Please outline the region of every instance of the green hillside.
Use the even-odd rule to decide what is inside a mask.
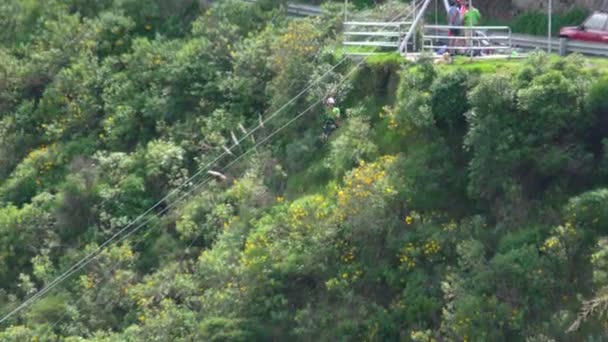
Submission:
[[[325,17],[293,20],[273,0],[250,2],[227,0],[205,8],[197,1],[85,0],[7,0],[0,3],[0,216],[0,341],[457,341],[601,341],[608,338],[605,315],[608,299],[608,61],[574,56],[564,58],[535,54],[524,60],[482,61],[457,60],[453,65],[435,65],[430,61],[408,63],[398,55],[384,54],[360,61],[342,58],[340,5]],[[340,128],[324,143],[320,137],[326,112],[322,100],[333,93],[344,116]]]

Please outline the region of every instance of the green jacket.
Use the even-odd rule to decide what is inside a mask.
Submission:
[[[340,110],[338,107],[334,107],[330,110],[331,109],[327,108],[326,113],[326,120],[329,119],[331,119],[336,120],[340,118]]]
[[[472,7],[467,10],[467,11],[464,16],[464,25],[467,26],[477,26],[480,21],[481,17],[481,15],[478,9],[473,7]]]

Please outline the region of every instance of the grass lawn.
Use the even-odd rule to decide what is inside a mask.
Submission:
[[[603,73],[605,74],[608,70],[608,58],[596,57],[588,57],[587,59],[589,64],[588,68],[598,70]]]
[[[458,69],[477,71],[481,73],[493,73],[503,71],[512,71],[525,62],[526,58],[502,59],[487,59],[483,60],[475,59],[471,60],[469,57],[456,57],[451,65],[439,65],[438,68],[447,70]],[[586,71],[595,71],[604,74],[608,74],[608,58],[594,57],[585,57],[587,62]],[[564,57],[555,55],[551,57],[552,62]]]
[[[515,58],[517,59],[489,59],[481,60],[471,59],[467,57],[456,57],[453,63],[448,65],[440,65],[439,69],[460,69],[473,71],[477,71],[481,73],[493,73],[501,71],[509,71],[514,69],[522,63],[523,59]]]
[[[503,71],[509,71],[515,68],[523,62],[526,58],[500,59],[471,59],[465,56],[455,57],[453,65],[440,65],[439,69],[448,69],[459,68],[469,70],[477,71],[481,73],[491,73]],[[372,47],[340,47],[334,50],[337,60],[342,58],[348,53],[375,53],[366,57],[366,64],[370,66],[397,65],[407,63],[403,57],[397,52],[378,52]],[[588,62],[587,66],[589,70],[594,70],[608,74],[608,58],[598,57],[585,57]],[[555,60],[562,58],[554,54],[551,58]],[[361,56],[354,58],[362,58]]]

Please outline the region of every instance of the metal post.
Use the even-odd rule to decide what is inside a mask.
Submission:
[[[548,53],[551,53],[552,51],[552,4],[552,0],[548,0]]]
[[[473,59],[474,55],[474,51],[473,47],[474,45],[475,31],[473,28],[473,26],[469,26],[470,30],[470,36],[469,41],[470,41],[469,45],[470,51],[470,58]]]
[[[439,35],[438,34],[438,27],[437,29],[438,21],[438,0],[435,0],[435,26],[436,24],[435,31],[435,36]],[[423,46],[424,44],[424,38],[423,40]]]
[[[417,34],[416,29],[414,26],[414,31],[413,42],[412,51],[415,51],[416,49],[416,38]],[[417,10],[417,5],[415,0],[414,2],[413,0],[414,6],[413,13],[415,19],[417,15],[416,8]]]
[[[347,22],[347,14],[348,0],[345,0],[344,5],[344,22]]]
[[[473,46],[474,46],[475,30],[472,26],[471,29],[471,37],[470,50],[471,48],[470,54],[470,58],[472,59],[474,55],[474,51]],[[469,0],[470,7],[468,8],[470,9],[474,8],[473,1],[474,0]]]
[[[561,56],[565,56],[567,53],[567,39],[563,37],[559,38],[559,55]]]
[[[407,33],[399,48],[399,51],[403,53],[407,53],[407,42],[412,38],[412,34],[415,33],[415,30],[422,16],[426,10],[431,0],[425,0],[421,9],[420,13],[417,14],[414,19],[412,23],[410,28]]]
[[[508,50],[511,55],[513,54],[512,34],[512,30],[511,27],[508,27],[508,42],[509,50]]]

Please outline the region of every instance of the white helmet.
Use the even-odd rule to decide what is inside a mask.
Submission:
[[[326,102],[329,105],[334,105],[335,103],[335,101],[333,97],[329,97]]]

